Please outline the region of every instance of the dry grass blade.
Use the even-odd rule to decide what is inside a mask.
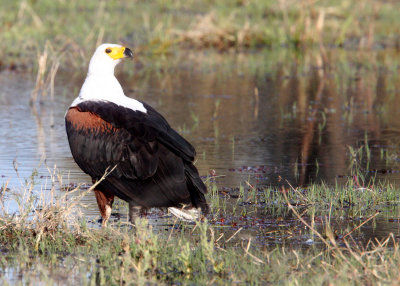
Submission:
[[[385,281],[385,279],[379,275],[377,273],[375,269],[371,270],[365,262],[363,261],[362,256],[364,255],[362,252],[358,253],[355,252],[346,240],[344,240],[344,242],[346,246],[346,248],[354,259],[363,267],[364,271],[367,271],[378,279],[384,281]],[[388,282],[387,280],[386,282]]]
[[[289,201],[287,197],[286,193],[283,193],[285,200],[289,208],[301,222],[309,228],[312,232],[318,236],[325,245],[329,248],[333,247],[332,246],[327,240],[325,240],[323,236],[313,227],[304,220]]]
[[[234,234],[225,241],[225,243],[227,243],[235,237],[243,228],[244,227],[240,227]]]
[[[38,70],[37,71],[35,87],[32,92],[30,99],[30,105],[33,105],[33,103],[37,102],[40,97],[45,97],[50,89],[50,95],[52,100],[54,100],[55,89],[54,87],[55,77],[60,66],[60,58],[62,57],[65,44],[61,49],[60,52],[54,50],[50,42],[47,41],[44,48],[42,52],[37,55]]]
[[[31,204],[29,208],[33,210],[33,215],[30,224],[30,228],[34,230],[38,234],[35,243],[35,249],[37,250],[43,235],[47,234],[51,236],[59,227],[64,226],[73,212],[84,196],[93,191],[99,183],[107,177],[116,167],[115,165],[112,169],[107,169],[103,176],[87,190],[72,198],[68,198],[72,194],[80,191],[80,186],[65,194],[60,198],[53,201],[53,197],[48,201],[44,198],[41,199],[43,205],[39,208]],[[54,176],[52,173],[53,182],[55,181]],[[29,227],[29,225],[24,224],[25,227]]]
[[[302,198],[304,202],[305,201],[307,204],[311,204],[308,199],[295,188],[290,184],[288,180],[286,180],[286,181],[292,190]]]
[[[34,25],[37,29],[41,29],[43,26],[43,22],[39,16],[27,2],[26,0],[22,1],[19,7],[18,15],[17,16],[19,21],[21,21],[24,16],[25,12],[26,11],[31,17],[33,21]]]
[[[251,237],[249,240],[246,248],[245,249],[242,244],[242,247],[244,251],[245,251],[246,255],[250,256],[254,261],[255,264],[265,264],[265,262],[259,258],[250,253],[249,251],[251,243]]]
[[[30,102],[31,106],[35,101],[36,103],[39,93],[39,92],[44,86],[44,78],[47,66],[48,52],[48,47],[46,44],[43,53],[38,55],[38,68],[35,87],[32,93],[31,94]]]
[[[361,224],[354,228],[352,230],[342,237],[342,239],[344,239],[356,230],[358,229],[365,224],[377,216],[380,212],[377,211],[374,215],[371,216],[367,219],[361,223]]]

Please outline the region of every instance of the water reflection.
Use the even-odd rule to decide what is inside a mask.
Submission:
[[[197,165],[202,175],[216,174],[218,185],[222,187],[237,187],[246,181],[258,185],[278,185],[287,180],[293,185],[302,185],[321,180],[334,184],[339,175],[348,175],[348,146],[358,147],[368,141],[372,152],[372,161],[368,168],[398,170],[397,160],[399,127],[398,123],[400,83],[397,76],[399,69],[399,55],[393,52],[363,52],[329,50],[325,59],[317,52],[295,54],[284,51],[262,51],[251,54],[222,54],[211,52],[188,52],[159,59],[141,58],[134,64],[125,62],[118,76],[127,95],[148,102],[165,116],[173,127],[194,144],[198,152]],[[43,103],[31,109],[28,104],[34,81],[25,74],[3,71],[0,77],[0,184],[20,188],[35,169],[39,172],[38,187],[41,175],[46,178],[49,169],[56,165],[65,175],[67,181],[75,183],[90,182],[89,177],[83,174],[73,161],[68,146],[64,128],[64,115],[67,108],[77,94],[87,71],[82,70],[72,74],[58,73],[56,80],[56,96],[53,102],[45,98]],[[89,215],[98,216],[94,197],[85,197]],[[378,176],[395,181],[399,175],[397,171]],[[382,151],[391,156],[381,157]]]

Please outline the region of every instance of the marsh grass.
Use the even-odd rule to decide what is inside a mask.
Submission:
[[[36,54],[42,54],[47,45],[54,47],[55,56],[60,56],[60,51],[65,51],[60,62],[65,69],[75,69],[86,65],[95,46],[102,42],[121,42],[135,48],[136,53],[159,55],[170,53],[180,47],[213,48],[220,50],[243,50],[262,47],[280,48],[284,46],[296,48],[318,46],[326,57],[326,46],[337,46],[365,50],[400,46],[397,27],[399,3],[395,1],[352,1],[348,0],[322,1],[303,0],[255,1],[181,1],[108,1],[84,2],[75,0],[69,1],[51,1],[47,0],[33,1],[1,1],[0,22],[2,29],[0,36],[1,47],[0,51],[1,59],[0,66],[11,68],[41,68],[36,65]]]
[[[266,233],[275,237],[275,242],[267,246],[251,235],[242,235],[250,225],[233,226],[217,224],[215,218],[234,216],[230,211],[231,203],[226,195],[222,196],[214,182],[207,180],[210,189],[209,200],[212,210],[208,220],[191,224],[181,223],[173,219],[163,226],[151,225],[147,219],[139,219],[134,227],[123,220],[114,222],[108,227],[102,229],[87,222],[79,210],[85,207],[80,199],[93,188],[83,191],[76,188],[63,194],[55,191],[63,184],[62,177],[54,169],[50,172],[51,190],[34,192],[34,176],[26,182],[26,190],[13,197],[18,204],[18,212],[8,213],[4,206],[4,202],[12,191],[5,186],[1,197],[2,211],[0,218],[0,281],[4,284],[22,283],[26,284],[45,283],[114,285],[119,284],[194,284],[225,284],[229,283],[262,284],[268,283],[284,285],[303,284],[319,285],[335,280],[336,285],[352,283],[360,285],[395,282],[398,277],[397,271],[400,260],[398,238],[392,234],[383,239],[375,239],[365,242],[360,241],[356,235],[360,228],[376,220],[380,213],[376,212],[371,215],[360,205],[392,203],[397,203],[397,190],[384,185],[368,186],[372,190],[360,192],[350,181],[344,187],[321,185],[312,185],[307,190],[291,187],[275,190],[271,188],[261,189],[247,182],[239,188],[236,208],[241,209],[240,216],[251,216],[255,208],[267,210],[274,206],[275,226],[288,221],[278,217],[284,213],[289,217],[294,227],[262,229]],[[352,226],[339,234],[336,229],[335,218],[340,213],[334,210],[348,199],[353,205],[347,207],[358,213],[364,212]],[[291,243],[294,231],[303,242],[299,245]]]
[[[43,52],[38,54],[37,57],[38,67],[37,71],[35,87],[31,94],[30,101],[30,106],[38,102],[43,102],[42,98],[46,97],[48,93],[50,93],[50,97],[53,102],[54,98],[54,92],[55,88],[54,83],[57,72],[60,65],[60,59],[62,56],[62,52],[54,52],[48,41],[47,41]]]

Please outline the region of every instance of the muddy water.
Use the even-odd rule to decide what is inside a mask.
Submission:
[[[400,97],[400,81],[398,77],[400,55],[389,51],[360,52],[331,50],[323,54],[316,52],[259,51],[251,54],[222,54],[211,52],[188,52],[159,59],[139,58],[134,62],[125,62],[117,73],[127,95],[149,103],[163,114],[174,128],[186,137],[196,147],[198,154],[196,165],[203,176],[214,174],[219,188],[234,188],[247,182],[260,186],[267,185],[278,186],[287,180],[293,185],[305,185],[315,181],[322,181],[332,184],[349,174],[349,147],[358,148],[367,142],[371,152],[371,159],[368,165],[363,165],[373,176],[395,182],[399,179]],[[24,73],[1,71],[0,79],[0,185],[22,192],[25,181],[33,175],[36,183],[34,190],[38,193],[51,187],[48,169],[53,170],[55,165],[64,178],[63,184],[90,183],[89,177],[82,173],[71,157],[65,133],[63,117],[68,106],[77,95],[86,71],[80,70],[72,72],[61,72],[57,73],[54,100],[49,96],[43,97],[42,103],[29,107],[29,98],[34,86],[34,78]],[[83,199],[87,206],[85,214],[94,219],[98,218],[98,212],[94,197],[89,195]],[[390,231],[398,232],[398,223],[386,223],[382,231],[373,227],[366,227],[367,231],[382,235]],[[265,229],[274,224],[265,218],[259,226],[262,231],[249,230],[261,236],[260,240],[267,237]],[[17,207],[11,202],[5,205],[11,211]],[[260,212],[253,220],[265,216]]]

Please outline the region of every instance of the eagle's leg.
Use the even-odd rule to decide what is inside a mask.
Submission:
[[[141,206],[137,204],[134,201],[130,201],[129,204],[129,220],[133,225],[135,222],[135,220],[145,213],[146,209]]]
[[[112,205],[114,201],[114,195],[108,192],[96,189],[94,190],[97,202],[102,218],[102,227],[106,227],[107,222],[109,219],[111,214],[112,206]]]

